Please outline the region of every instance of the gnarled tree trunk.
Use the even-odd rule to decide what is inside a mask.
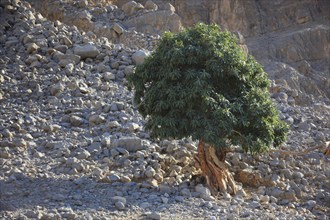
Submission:
[[[206,179],[206,181],[211,191],[212,195],[216,195],[220,192],[228,192],[232,194],[236,194],[236,185],[234,179],[232,175],[229,171],[225,163],[226,151],[221,149],[216,151],[215,147],[205,144],[203,140],[200,140],[198,147],[198,158],[202,172],[202,174]]]

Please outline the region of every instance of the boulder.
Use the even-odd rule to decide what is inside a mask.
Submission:
[[[145,148],[142,144],[142,142],[140,138],[134,137],[122,137],[116,140],[112,141],[112,147],[120,147],[125,149],[130,152],[136,152],[136,151],[145,149]]]
[[[153,2],[154,1],[148,0],[145,4],[145,6],[144,6],[146,10],[157,11],[158,9],[158,5]]]
[[[147,56],[148,56],[151,54],[147,51],[143,50],[139,50],[137,51],[132,55],[132,59],[135,64],[138,65],[142,64]]]
[[[121,7],[121,8],[124,12],[126,15],[130,16],[132,15],[139,10],[143,9],[144,8],[141,4],[134,1],[129,1],[131,2],[128,2]]]
[[[90,58],[94,58],[100,53],[98,49],[97,49],[95,45],[91,44],[86,44],[86,45],[79,46],[81,45],[75,45],[74,50],[74,54],[79,56],[82,58],[80,59]]]

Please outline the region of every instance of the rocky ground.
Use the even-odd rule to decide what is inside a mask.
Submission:
[[[107,37],[98,35],[91,31],[83,31],[75,26],[44,18],[28,1],[1,1],[0,8],[0,180],[0,218],[5,219],[329,219],[330,211],[330,158],[318,149],[300,155],[284,154],[283,150],[299,152],[323,145],[330,139],[330,113],[329,100],[316,100],[308,106],[297,105],[295,91],[282,84],[280,80],[272,81],[272,97],[277,104],[283,120],[287,121],[291,126],[289,139],[280,152],[276,151],[257,156],[232,153],[226,158],[240,188],[236,196],[225,194],[213,198],[199,176],[199,171],[193,159],[197,148],[195,143],[188,139],[180,140],[152,140],[143,128],[144,120],[138,113],[132,102],[133,93],[127,89],[125,77],[134,72],[135,65],[141,63],[149,53],[146,49],[151,50],[159,36],[155,35],[150,36],[134,31],[128,33],[125,38],[130,44],[117,44]],[[111,4],[108,9],[114,10],[113,21],[123,19],[121,11],[130,12]],[[84,7],[84,1],[79,1],[79,7]]]

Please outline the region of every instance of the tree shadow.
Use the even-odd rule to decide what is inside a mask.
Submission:
[[[0,211],[15,211],[19,209],[30,209],[39,206],[49,209],[63,207],[70,207],[74,210],[105,209],[112,211],[117,210],[111,198],[115,196],[121,196],[126,198],[128,204],[135,205],[132,201],[135,201],[137,195],[132,192],[138,188],[136,183],[127,184],[121,183],[101,183],[87,177],[82,177],[75,180],[67,179],[41,178],[32,178],[24,176],[19,179],[12,181],[8,181],[0,180]],[[156,192],[156,189],[148,189]]]

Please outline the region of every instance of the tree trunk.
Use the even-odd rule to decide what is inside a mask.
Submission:
[[[227,192],[232,194],[236,194],[236,185],[233,177],[226,166],[225,161],[226,154],[226,150],[220,149],[216,150],[215,147],[205,144],[203,140],[200,140],[198,147],[198,158],[202,172],[202,174],[206,179],[207,184],[211,191],[212,195],[216,195],[220,192]]]

